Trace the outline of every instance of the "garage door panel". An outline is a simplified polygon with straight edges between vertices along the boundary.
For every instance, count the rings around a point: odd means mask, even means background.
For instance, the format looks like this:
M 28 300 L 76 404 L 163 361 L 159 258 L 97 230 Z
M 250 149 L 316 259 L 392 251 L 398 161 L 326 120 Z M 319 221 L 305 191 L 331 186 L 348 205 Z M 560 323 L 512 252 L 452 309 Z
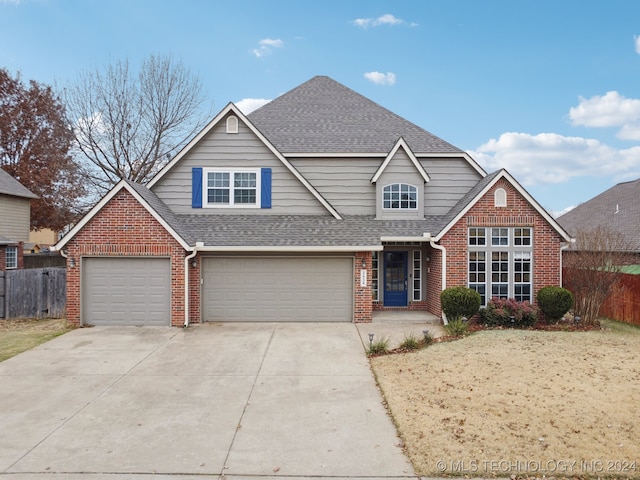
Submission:
M 166 258 L 95 257 L 83 259 L 83 290 L 82 295 L 83 323 L 93 325 L 170 325 L 170 260 Z
M 351 321 L 353 314 L 353 259 L 349 257 L 211 257 L 203 260 L 203 320 L 208 321 Z

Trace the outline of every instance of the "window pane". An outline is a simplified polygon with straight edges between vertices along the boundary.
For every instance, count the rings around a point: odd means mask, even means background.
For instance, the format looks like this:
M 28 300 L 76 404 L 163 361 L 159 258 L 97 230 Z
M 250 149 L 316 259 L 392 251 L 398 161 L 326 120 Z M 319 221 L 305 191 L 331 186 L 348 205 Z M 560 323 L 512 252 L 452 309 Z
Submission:
M 393 184 L 383 187 L 383 208 L 388 209 L 417 209 L 417 188 L 414 186 L 406 184 Z
M 229 189 L 208 189 L 207 199 L 208 203 L 227 204 L 229 203 Z

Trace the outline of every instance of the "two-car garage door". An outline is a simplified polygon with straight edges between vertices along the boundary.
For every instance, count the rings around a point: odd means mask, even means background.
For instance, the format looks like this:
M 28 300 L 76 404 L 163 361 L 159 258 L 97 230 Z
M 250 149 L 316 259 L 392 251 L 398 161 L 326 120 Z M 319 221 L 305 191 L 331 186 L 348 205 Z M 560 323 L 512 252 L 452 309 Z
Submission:
M 106 257 L 83 258 L 82 269 L 83 280 L 82 287 L 82 323 L 89 325 L 157 325 L 166 326 L 170 325 L 170 258 Z
M 353 317 L 353 257 L 204 257 L 203 262 L 202 308 L 204 321 L 216 321 L 314 322 L 351 321 Z

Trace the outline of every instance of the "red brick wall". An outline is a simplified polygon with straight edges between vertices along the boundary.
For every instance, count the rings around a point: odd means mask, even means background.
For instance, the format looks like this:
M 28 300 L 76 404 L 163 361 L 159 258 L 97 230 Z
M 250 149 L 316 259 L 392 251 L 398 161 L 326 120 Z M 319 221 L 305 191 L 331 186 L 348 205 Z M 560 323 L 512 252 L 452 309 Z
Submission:
M 371 252 L 358 252 L 355 254 L 354 297 L 354 322 L 359 323 L 371 323 L 373 312 L 371 281 L 372 255 Z M 366 269 L 367 273 L 367 285 L 364 287 L 361 286 L 361 271 Z
M 467 285 L 467 229 L 473 226 L 490 227 L 494 226 L 511 227 L 517 226 L 528 227 L 533 227 L 533 301 L 540 288 L 551 285 L 559 286 L 561 278 L 561 254 L 560 250 L 562 239 L 546 220 L 519 193 L 510 183 L 501 178 L 484 197 L 480 199 L 460 221 L 444 236 L 440 243 L 447 249 L 447 287 Z M 494 191 L 498 188 L 503 188 L 507 193 L 507 207 L 495 208 L 494 203 Z
M 162 256 L 171 258 L 171 324 L 178 327 L 184 323 L 184 259 L 187 253 L 180 245 L 144 207 L 138 203 L 130 193 L 123 189 L 113 197 L 80 231 L 66 246 L 67 262 L 67 320 L 74 325 L 81 325 L 81 286 L 80 271 L 82 257 L 115 256 Z M 199 321 L 199 297 L 196 301 L 190 301 L 190 321 L 195 322 Z M 195 269 L 190 267 L 191 286 L 197 282 L 197 272 L 192 273 Z M 199 289 L 192 289 L 195 293 L 191 299 L 199 296 Z

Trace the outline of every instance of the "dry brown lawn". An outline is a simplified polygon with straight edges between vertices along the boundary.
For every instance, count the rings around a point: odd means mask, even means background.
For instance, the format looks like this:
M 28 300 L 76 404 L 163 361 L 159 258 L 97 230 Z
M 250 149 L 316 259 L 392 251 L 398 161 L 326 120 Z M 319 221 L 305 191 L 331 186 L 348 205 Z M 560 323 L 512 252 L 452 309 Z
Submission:
M 510 476 L 640 477 L 640 329 L 608 323 L 609 328 L 590 332 L 551 332 L 514 330 L 482 331 L 460 340 L 436 344 L 417 352 L 371 358 L 372 367 L 417 474 L 424 476 L 463 475 L 475 477 Z
M 69 329 L 64 319 L 20 319 L 10 320 L 0 319 L 0 361 L 4 360 L 52 339 L 70 330 Z

